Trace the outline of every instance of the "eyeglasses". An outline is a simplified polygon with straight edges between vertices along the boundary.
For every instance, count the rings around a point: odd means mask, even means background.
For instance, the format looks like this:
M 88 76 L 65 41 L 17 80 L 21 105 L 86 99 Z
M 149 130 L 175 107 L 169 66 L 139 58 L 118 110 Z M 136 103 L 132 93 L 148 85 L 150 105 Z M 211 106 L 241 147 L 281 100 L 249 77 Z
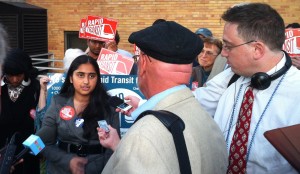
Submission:
M 232 50 L 234 48 L 244 45 L 254 42 L 258 42 L 254 40 L 252 40 L 238 45 L 233 46 L 229 46 L 224 43 L 223 46 L 223 50 L 227 51 L 228 52 Z
M 96 40 L 90 40 L 90 43 L 94 44 L 92 45 L 97 45 L 98 44 L 102 46 L 103 48 L 105 46 L 105 42 L 100 41 Z
M 133 58 L 135 63 L 137 63 L 142 55 L 146 55 L 148 58 L 150 62 L 152 62 L 148 55 L 144 54 L 146 53 L 142 53 L 139 55 L 135 55 L 131 58 Z
M 210 57 L 216 56 L 219 54 L 214 54 L 213 52 L 204 50 L 203 48 L 200 54 L 202 57 L 202 55 L 206 55 Z
M 133 58 L 135 63 L 137 63 L 140 58 L 140 55 L 135 55 L 131 58 Z

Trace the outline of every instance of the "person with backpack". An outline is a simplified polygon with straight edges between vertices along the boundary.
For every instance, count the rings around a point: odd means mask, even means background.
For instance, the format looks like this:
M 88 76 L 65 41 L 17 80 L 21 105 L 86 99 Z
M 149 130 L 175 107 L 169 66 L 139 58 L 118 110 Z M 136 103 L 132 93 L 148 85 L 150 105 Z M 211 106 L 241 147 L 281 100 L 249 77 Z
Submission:
M 171 21 L 165 21 L 157 24 L 131 34 L 129 38 L 129 42 L 138 46 L 142 52 L 137 56 L 138 72 L 138 84 L 140 90 L 148 100 L 148 101 L 135 110 L 139 114 L 147 110 L 163 110 L 171 112 L 177 115 L 183 122 L 185 128 L 183 132 L 188 156 L 190 163 L 191 173 L 197 174 L 204 173 L 222 173 L 226 172 L 227 160 L 227 155 L 225 142 L 221 131 L 211 117 L 207 114 L 194 97 L 192 91 L 186 86 L 189 82 L 192 71 L 192 62 L 202 50 L 203 46 L 203 41 L 195 34 L 178 23 Z M 109 133 L 98 127 L 98 133 L 101 144 L 114 150 L 113 154 L 104 168 L 103 173 L 171 173 L 176 174 L 180 173 L 180 166 L 174 141 L 172 135 L 162 122 L 151 114 L 146 114 L 136 122 L 133 125 L 119 142 L 115 138 L 116 131 L 111 126 Z

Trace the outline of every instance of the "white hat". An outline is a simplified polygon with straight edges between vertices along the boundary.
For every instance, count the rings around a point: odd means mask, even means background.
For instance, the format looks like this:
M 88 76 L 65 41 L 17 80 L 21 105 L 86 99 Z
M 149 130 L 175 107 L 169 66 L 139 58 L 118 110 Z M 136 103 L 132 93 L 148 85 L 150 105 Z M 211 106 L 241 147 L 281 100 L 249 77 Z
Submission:
M 65 72 L 68 71 L 69 68 L 74 59 L 80 56 L 85 54 L 81 49 L 75 48 L 76 49 L 71 48 L 66 50 L 64 60 L 63 58 L 64 70 Z

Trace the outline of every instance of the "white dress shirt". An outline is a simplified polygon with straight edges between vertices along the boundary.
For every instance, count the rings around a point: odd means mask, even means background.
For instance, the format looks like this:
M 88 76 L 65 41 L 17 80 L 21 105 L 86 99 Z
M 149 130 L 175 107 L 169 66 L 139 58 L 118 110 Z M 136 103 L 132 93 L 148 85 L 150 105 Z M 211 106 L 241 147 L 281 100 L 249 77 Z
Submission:
M 248 143 L 248 154 L 247 173 L 271 173 L 298 173 L 279 153 L 267 140 L 263 134 L 265 131 L 281 127 L 283 127 L 300 123 L 300 107 L 297 106 L 300 98 L 300 71 L 296 68 L 293 65 L 286 74 L 272 81 L 270 87 L 264 90 L 260 90 L 254 89 L 254 101 Z M 237 118 L 244 94 L 250 84 L 251 78 L 240 77 L 235 83 L 228 87 L 227 86 L 230 79 L 234 73 L 228 68 L 211 80 L 207 82 L 207 87 L 198 88 L 194 92 L 194 94 L 203 107 L 205 108 L 218 124 L 226 140 L 228 153 L 237 120 Z M 266 73 L 272 74 L 284 66 L 286 60 L 285 55 L 280 62 L 272 69 Z M 249 147 L 251 148 L 249 153 Z

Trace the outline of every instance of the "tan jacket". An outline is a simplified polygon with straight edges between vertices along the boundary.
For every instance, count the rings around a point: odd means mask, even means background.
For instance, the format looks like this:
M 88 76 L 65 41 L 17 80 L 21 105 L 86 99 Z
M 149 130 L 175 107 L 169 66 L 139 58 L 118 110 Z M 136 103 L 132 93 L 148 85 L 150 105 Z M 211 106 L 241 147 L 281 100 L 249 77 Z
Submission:
M 152 116 L 145 116 L 131 127 L 121 141 L 117 149 L 111 157 L 104 169 L 102 173 L 123 173 L 130 174 L 135 173 L 140 174 L 147 173 L 152 174 L 156 173 L 163 174 L 180 174 L 177 156 L 173 139 L 171 134 L 159 120 Z M 205 112 L 193 95 L 190 89 L 186 88 L 169 95 L 158 103 L 154 109 L 155 110 L 167 110 L 172 112 L 181 117 L 185 124 L 184 135 L 187 147 L 193 174 L 218 174 L 225 173 L 227 168 L 227 155 L 225 141 L 219 128 L 212 118 Z

